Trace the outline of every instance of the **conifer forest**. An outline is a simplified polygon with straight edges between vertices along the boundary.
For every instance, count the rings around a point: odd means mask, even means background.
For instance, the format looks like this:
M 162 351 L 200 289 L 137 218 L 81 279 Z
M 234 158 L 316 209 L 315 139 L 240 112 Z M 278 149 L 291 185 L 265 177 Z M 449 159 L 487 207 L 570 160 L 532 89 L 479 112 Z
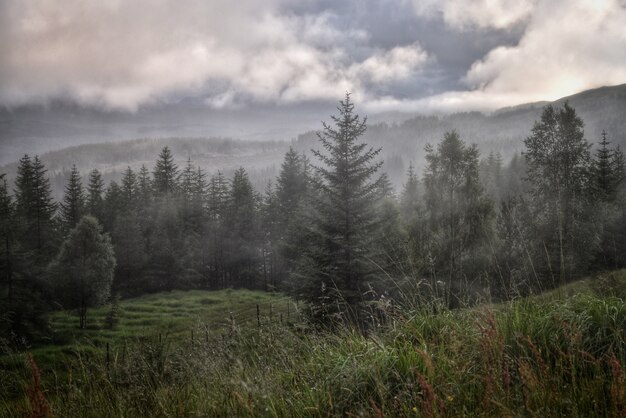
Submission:
M 557 2 L 388 1 L 384 8 L 374 2 L 337 4 L 245 1 L 237 7 L 221 1 L 130 5 L 107 1 L 101 4 L 9 2 L 0 5 L 0 49 L 5 57 L 0 65 L 0 417 L 450 417 L 463 416 L 626 417 L 626 87 L 623 21 L 626 9 L 618 0 Z M 563 14 L 558 26 L 546 19 L 556 8 Z

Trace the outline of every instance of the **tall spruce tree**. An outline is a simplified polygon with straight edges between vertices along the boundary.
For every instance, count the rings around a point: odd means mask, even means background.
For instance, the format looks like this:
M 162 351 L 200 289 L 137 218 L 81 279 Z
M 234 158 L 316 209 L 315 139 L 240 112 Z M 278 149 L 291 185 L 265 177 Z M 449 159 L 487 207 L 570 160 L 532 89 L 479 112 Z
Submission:
M 401 213 L 405 221 L 409 221 L 417 215 L 418 202 L 419 196 L 419 183 L 417 175 L 414 170 L 413 164 L 411 162 L 407 171 L 407 180 L 404 185 L 400 199 L 400 203 Z
M 101 222 L 103 221 L 104 201 L 103 197 L 104 191 L 104 182 L 101 174 L 97 169 L 93 169 L 90 173 L 89 178 L 89 182 L 87 188 L 87 203 L 86 207 L 87 213 L 92 215 Z
M 37 257 L 42 256 L 47 257 L 51 255 L 56 242 L 56 230 L 53 218 L 56 212 L 56 205 L 52 198 L 50 183 L 46 175 L 47 171 L 37 155 L 32 159 L 26 155 L 19 162 L 15 193 L 16 199 L 16 211 L 18 222 L 20 226 L 20 242 L 24 251 L 35 251 Z
M 333 313 L 354 323 L 363 324 L 363 302 L 368 299 L 370 287 L 380 281 L 371 259 L 375 251 L 372 240 L 379 226 L 375 210 L 381 197 L 379 192 L 382 177 L 373 178 L 383 163 L 375 161 L 380 151 L 370 147 L 360 139 L 366 129 L 366 121 L 354 113 L 354 105 L 348 92 L 338 107 L 339 115 L 331 117 L 333 124 L 323 123 L 323 131 L 317 134 L 324 151 L 312 150 L 322 165 L 314 167 L 314 182 L 318 195 L 315 204 L 315 213 L 310 220 L 314 239 L 309 246 L 301 251 L 303 259 L 294 279 L 296 296 L 309 301 L 318 307 L 317 312 L 323 316 Z
M 211 288 L 222 288 L 226 286 L 226 269 L 225 265 L 226 231 L 225 219 L 228 212 L 228 208 L 230 196 L 229 186 L 223 174 L 219 170 L 216 175 L 212 176 L 209 182 L 208 188 L 207 205 L 208 217 L 207 222 L 208 234 L 207 251 L 209 263 L 208 281 L 207 286 Z
M 80 174 L 75 165 L 73 165 L 65 190 L 63 200 L 60 205 L 61 216 L 65 229 L 68 231 L 75 227 L 78 222 L 85 212 L 85 195 Z
M 277 209 L 279 215 L 278 220 L 279 234 L 283 237 L 287 230 L 287 226 L 294 216 L 302 200 L 306 193 L 306 176 L 303 158 L 291 146 L 289 150 L 285 155 L 277 181 L 276 189 Z
M 120 192 L 121 204 L 122 210 L 127 212 L 136 210 L 137 205 L 138 195 L 138 191 L 137 176 L 131 167 L 127 167 L 123 174 L 121 182 Z
M 228 211 L 225 218 L 225 223 L 229 236 L 228 257 L 229 269 L 235 286 L 255 287 L 259 257 L 259 238 L 258 199 L 245 169 L 241 167 L 234 172 L 230 190 L 230 196 L 228 204 Z
M 595 159 L 593 163 L 594 186 L 597 198 L 606 202 L 613 201 L 617 197 L 617 193 L 625 175 L 624 168 L 624 157 L 619 147 L 613 149 L 609 147 L 610 143 L 607 133 L 603 129 L 601 137 L 601 140 L 595 154 Z
M 176 192 L 178 188 L 178 184 L 177 182 L 179 171 L 178 166 L 175 164 L 173 156 L 169 148 L 165 146 L 160 153 L 153 171 L 153 186 L 155 194 L 160 196 L 164 196 L 172 194 Z

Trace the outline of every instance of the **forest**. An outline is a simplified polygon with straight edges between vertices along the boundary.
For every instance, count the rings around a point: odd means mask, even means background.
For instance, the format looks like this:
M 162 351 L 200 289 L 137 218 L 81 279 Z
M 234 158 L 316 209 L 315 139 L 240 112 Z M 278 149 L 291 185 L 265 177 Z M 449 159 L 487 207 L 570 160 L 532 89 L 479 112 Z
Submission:
M 423 174 L 409 165 L 402 189 L 396 191 L 381 168 L 380 150 L 361 141 L 368 123 L 358 115 L 348 94 L 332 118 L 317 135 L 317 146 L 307 154 L 291 149 L 286 153 L 277 178 L 260 191 L 254 189 L 244 166 L 227 179 L 221 172 L 211 175 L 191 160 L 179 168 L 169 148 L 164 146 L 152 167 L 126 168 L 121 181 L 105 184 L 98 169 L 81 174 L 74 166 L 61 201 L 54 201 L 44 162 L 37 156 L 24 155 L 20 160 L 14 185 L 4 178 L 0 188 L 1 288 L 0 336 L 16 346 L 26 346 L 47 336 L 47 313 L 60 309 L 78 312 L 77 327 L 88 327 L 88 309 L 123 298 L 171 290 L 240 288 L 282 292 L 306 304 L 309 319 L 320 326 L 355 326 L 364 333 L 406 303 L 433 304 L 446 309 L 511 300 L 558 287 L 590 274 L 626 267 L 626 190 L 623 151 L 611 145 L 611 134 L 604 132 L 594 145 L 585 138 L 583 121 L 570 105 L 546 106 L 524 141 L 524 151 L 505 163 L 499 153 L 480 154 L 476 146 L 463 141 L 463 132 L 449 131 L 437 143 L 426 146 Z

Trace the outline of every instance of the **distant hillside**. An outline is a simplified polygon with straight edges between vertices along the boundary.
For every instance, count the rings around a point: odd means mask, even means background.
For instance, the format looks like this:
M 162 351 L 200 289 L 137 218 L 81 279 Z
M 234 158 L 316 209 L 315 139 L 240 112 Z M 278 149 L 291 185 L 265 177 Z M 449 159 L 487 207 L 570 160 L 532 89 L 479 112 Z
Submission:
M 523 149 L 523 139 L 529 135 L 535 121 L 539 119 L 546 102 L 523 105 L 499 110 L 490 114 L 475 112 L 460 113 L 447 116 L 414 116 L 403 121 L 389 124 L 381 123 L 370 126 L 365 135 L 365 141 L 373 145 L 383 147 L 383 155 L 386 160 L 401 163 L 405 169 L 411 159 L 420 168 L 422 161 L 424 146 L 429 143 L 437 143 L 446 131 L 456 129 L 465 141 L 477 144 L 483 153 L 499 152 L 506 158 Z M 597 142 L 603 129 L 607 131 L 612 142 L 626 148 L 626 84 L 618 86 L 598 88 L 560 99 L 552 103 L 559 106 L 567 101 L 574 107 L 585 123 L 586 138 L 593 143 Z M 315 136 L 313 131 L 299 136 L 297 143 L 300 149 L 308 149 L 314 144 Z M 398 171 L 398 167 L 391 167 L 392 171 Z
M 120 179 L 124 169 L 130 167 L 137 171 L 144 164 L 151 170 L 161 149 L 165 146 L 170 146 L 179 167 L 184 167 L 188 158 L 192 159 L 194 165 L 200 166 L 210 174 L 214 174 L 219 170 L 228 176 L 240 166 L 245 167 L 251 175 L 254 186 L 262 191 L 267 181 L 276 176 L 280 164 L 289 144 L 281 141 L 246 141 L 223 138 L 163 138 L 161 139 L 142 139 L 120 142 L 109 142 L 76 146 L 42 154 L 41 158 L 47 168 L 56 197 L 60 197 L 71 167 L 74 163 L 85 178 L 90 170 L 96 168 L 102 172 L 105 182 Z M 6 173 L 11 183 L 15 177 L 18 162 L 14 162 L 0 167 L 0 173 Z
M 181 166 L 189 156 L 194 162 L 210 172 L 221 170 L 228 174 L 239 166 L 247 167 L 257 188 L 262 190 L 268 180 L 276 175 L 284 154 L 290 143 L 286 141 L 249 141 L 218 138 L 203 138 L 203 134 L 184 138 L 172 133 L 167 138 L 109 142 L 75 146 L 43 154 L 42 158 L 49 169 L 56 190 L 61 191 L 71 165 L 76 164 L 83 174 L 94 167 L 102 170 L 107 180 L 119 178 L 121 171 L 128 166 L 137 168 L 144 164 L 151 167 L 160 149 L 169 144 Z M 428 116 L 397 113 L 375 116 L 376 123 L 370 123 L 364 139 L 373 146 L 383 148 L 382 157 L 385 161 L 385 169 L 396 186 L 402 185 L 408 164 L 412 161 L 420 173 L 423 166 L 423 151 L 426 144 L 438 142 L 446 131 L 456 129 L 465 141 L 477 144 L 483 153 L 500 152 L 506 160 L 523 149 L 523 139 L 528 136 L 546 103 L 532 103 L 499 110 L 490 114 L 475 112 L 458 113 L 446 116 Z M 184 103 L 172 114 L 166 112 L 166 107 L 155 108 L 152 113 L 144 110 L 134 115 L 117 112 L 99 113 L 95 110 L 72 107 L 66 104 L 46 112 L 40 109 L 35 112 L 20 111 L 17 119 L 7 122 L 5 112 L 0 111 L 1 154 L 0 163 L 14 161 L 22 154 L 4 154 L 4 150 L 20 138 L 33 138 L 43 131 L 52 136 L 43 139 L 51 146 L 55 144 L 53 137 L 67 131 L 69 126 L 74 126 L 74 135 L 92 143 L 98 130 L 108 130 L 107 136 L 119 132 L 118 141 L 142 125 L 147 137 L 166 126 L 174 133 L 177 127 L 182 132 L 202 131 L 207 126 L 198 122 L 200 108 Z M 602 130 L 606 129 L 612 142 L 626 148 L 626 84 L 618 86 L 598 88 L 557 100 L 554 104 L 561 105 L 567 100 L 584 120 L 586 136 L 590 142 L 597 142 Z M 294 144 L 303 153 L 317 146 L 315 131 L 299 135 Z M 268 114 L 256 114 L 247 124 L 263 119 L 262 126 L 269 128 L 273 123 L 279 132 L 284 120 L 270 118 Z M 314 115 L 303 116 L 302 109 L 294 109 L 290 119 L 303 118 L 303 126 L 321 127 L 320 121 L 313 121 Z M 16 165 L 12 163 L 0 168 L 0 172 L 6 172 L 13 178 Z M 32 124 L 25 124 L 28 115 L 40 115 Z M 34 155 L 41 147 L 34 143 L 27 151 Z M 62 114 L 69 118 L 59 125 L 53 121 Z M 395 122 L 380 122 L 384 118 Z M 154 121 L 155 115 L 164 119 Z M 87 121 L 98 121 L 94 126 Z M 26 143 L 20 142 L 21 151 Z M 15 135 L 7 140 L 6 135 Z M 72 114 L 77 122 L 73 124 Z

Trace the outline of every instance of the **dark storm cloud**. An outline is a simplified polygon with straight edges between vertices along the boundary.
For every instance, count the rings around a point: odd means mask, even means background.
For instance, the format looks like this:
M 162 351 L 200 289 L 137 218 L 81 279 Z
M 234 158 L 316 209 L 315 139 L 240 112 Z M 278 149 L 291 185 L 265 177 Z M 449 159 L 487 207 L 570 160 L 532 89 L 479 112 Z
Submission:
M 68 96 L 82 103 L 99 104 L 114 108 L 135 109 L 142 104 L 191 96 L 204 99 L 210 107 L 246 107 L 267 103 L 282 105 L 333 100 L 347 89 L 372 110 L 488 108 L 571 93 L 583 88 L 626 81 L 623 58 L 625 13 L 623 2 L 616 0 L 384 0 L 380 1 L 274 0 L 265 1 L 191 0 L 182 4 L 173 0 L 139 1 L 103 0 L 96 2 L 49 0 L 0 0 L 0 102 L 11 105 Z M 533 61 L 541 64 L 528 69 Z

